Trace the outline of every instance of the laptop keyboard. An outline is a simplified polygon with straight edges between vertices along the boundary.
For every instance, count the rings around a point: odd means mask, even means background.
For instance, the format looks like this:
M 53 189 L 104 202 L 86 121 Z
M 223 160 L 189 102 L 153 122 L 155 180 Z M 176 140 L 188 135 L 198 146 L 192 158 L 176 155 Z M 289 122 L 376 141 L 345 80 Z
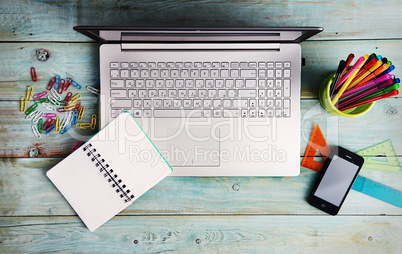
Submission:
M 122 110 L 129 110 L 136 117 L 206 117 L 210 117 L 279 118 L 288 118 L 291 114 L 291 62 L 283 62 L 152 62 L 110 62 L 110 95 L 111 110 L 110 115 L 113 119 L 118 116 Z

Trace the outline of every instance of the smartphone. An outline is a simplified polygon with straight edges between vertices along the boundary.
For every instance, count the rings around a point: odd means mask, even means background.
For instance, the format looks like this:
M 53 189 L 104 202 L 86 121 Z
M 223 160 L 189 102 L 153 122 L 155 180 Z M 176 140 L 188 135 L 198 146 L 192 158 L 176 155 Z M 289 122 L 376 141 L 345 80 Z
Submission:
M 338 214 L 339 211 L 359 172 L 364 162 L 364 158 L 343 148 L 338 146 L 333 151 L 326 161 L 321 171 L 321 173 L 311 193 L 308 198 L 308 203 L 317 208 L 329 214 L 334 215 Z

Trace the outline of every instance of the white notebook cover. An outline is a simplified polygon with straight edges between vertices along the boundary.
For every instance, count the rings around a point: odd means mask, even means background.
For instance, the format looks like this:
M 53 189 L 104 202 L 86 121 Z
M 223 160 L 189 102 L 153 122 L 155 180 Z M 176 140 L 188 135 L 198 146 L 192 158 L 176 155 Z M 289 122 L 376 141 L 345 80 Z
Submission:
M 129 113 L 125 112 L 118 117 L 78 149 L 47 172 L 47 176 L 64 196 L 91 232 L 95 230 L 131 204 L 135 200 L 173 171 L 172 169 L 135 120 Z

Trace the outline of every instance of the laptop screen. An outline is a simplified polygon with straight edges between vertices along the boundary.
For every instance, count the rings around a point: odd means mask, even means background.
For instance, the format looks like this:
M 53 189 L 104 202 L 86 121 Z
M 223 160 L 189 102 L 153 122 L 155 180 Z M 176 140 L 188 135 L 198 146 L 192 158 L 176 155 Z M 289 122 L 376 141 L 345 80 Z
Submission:
M 83 26 L 76 26 L 74 29 L 91 38 L 103 43 L 132 42 L 222 42 L 283 42 L 289 42 L 298 43 L 324 30 L 319 27 L 265 27 L 239 28 L 195 27 L 191 28 L 187 27 L 182 28 L 178 27 L 105 27 Z

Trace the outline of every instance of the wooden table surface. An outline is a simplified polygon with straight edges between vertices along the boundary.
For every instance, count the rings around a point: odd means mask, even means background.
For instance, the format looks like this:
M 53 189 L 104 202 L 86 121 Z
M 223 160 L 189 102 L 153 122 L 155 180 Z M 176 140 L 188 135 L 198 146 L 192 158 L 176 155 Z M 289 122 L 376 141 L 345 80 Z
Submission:
M 88 139 L 95 131 L 81 130 L 62 135 L 54 133 L 36 140 L 31 129 L 31 124 L 20 110 L 20 98 L 25 95 L 28 86 L 33 86 L 35 92 L 43 91 L 51 78 L 57 74 L 72 77 L 85 86 L 99 87 L 98 50 L 99 44 L 72 30 L 74 25 L 187 26 L 322 26 L 325 31 L 301 44 L 306 64 L 302 68 L 301 161 L 313 126 L 318 122 L 330 145 L 339 144 L 354 152 L 390 138 L 400 159 L 402 155 L 402 119 L 398 110 L 402 103 L 400 96 L 378 102 L 368 114 L 357 118 L 336 117 L 323 110 L 317 99 L 318 88 L 322 80 L 337 68 L 337 63 L 352 52 L 357 56 L 374 53 L 389 57 L 396 67 L 394 75 L 402 77 L 402 30 L 401 1 L 375 1 L 353 2 L 344 0 L 336 1 L 235 1 L 144 1 L 95 1 L 15 0 L 0 2 L 0 236 L 0 253 L 35 252 L 173 252 L 192 253 L 196 252 L 295 253 L 313 252 L 322 253 L 402 253 L 402 209 L 352 190 L 338 216 L 330 216 L 308 205 L 306 198 L 318 173 L 302 167 L 299 177 L 272 178 L 268 177 L 167 177 L 117 216 L 94 232 L 90 232 L 46 176 L 45 172 L 68 155 L 78 139 Z M 402 191 L 402 173 L 363 169 L 361 175 Z M 97 113 L 98 97 L 84 89 L 82 103 L 87 108 L 83 121 L 89 121 L 91 113 Z M 29 68 L 35 66 L 39 81 L 32 83 Z

